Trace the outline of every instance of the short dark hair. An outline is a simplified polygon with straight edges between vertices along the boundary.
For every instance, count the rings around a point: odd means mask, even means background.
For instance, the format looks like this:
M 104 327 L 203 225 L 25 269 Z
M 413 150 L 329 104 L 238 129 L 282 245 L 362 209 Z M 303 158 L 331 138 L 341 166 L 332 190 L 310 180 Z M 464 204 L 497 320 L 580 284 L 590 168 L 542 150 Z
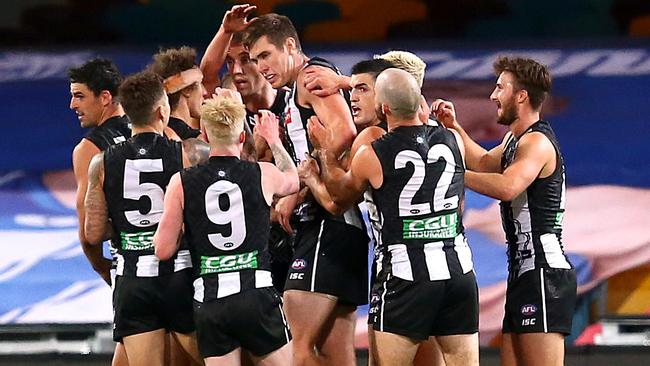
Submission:
M 160 76 L 148 70 L 147 70 L 128 76 L 119 87 L 121 97 L 122 105 L 132 124 L 141 126 L 149 123 L 153 113 L 155 104 L 165 95 L 162 79 Z
M 372 77 L 376 79 L 377 75 L 378 75 L 383 71 L 389 68 L 393 68 L 394 66 L 391 62 L 380 58 L 370 59 L 361 61 L 352 66 L 351 75 L 367 73 L 372 75 Z
M 274 13 L 268 13 L 270 14 L 265 14 L 253 20 L 249 26 L 245 30 L 244 42 L 249 48 L 263 36 L 267 36 L 269 42 L 278 48 L 283 48 L 285 40 L 290 37 L 295 39 L 297 49 L 301 50 L 300 42 L 295 28 L 291 21 L 288 17 Z
M 531 106 L 534 110 L 539 110 L 547 95 L 551 91 L 552 82 L 550 74 L 546 66 L 541 64 L 534 60 L 528 58 L 500 56 L 493 64 L 494 72 L 497 77 L 504 71 L 511 72 L 515 78 L 515 84 L 514 86 L 516 90 L 526 90 L 528 95 Z
M 152 71 L 164 79 L 177 74 L 183 71 L 193 68 L 196 64 L 196 49 L 186 46 L 181 46 L 183 47 L 162 50 L 153 56 L 153 63 L 149 66 Z M 182 89 L 172 94 L 169 94 L 169 101 L 171 109 L 175 110 L 179 102 Z M 187 88 L 194 88 L 193 84 Z
M 246 35 L 245 31 L 243 31 L 233 32 L 230 44 L 239 44 L 243 45 L 245 41 L 245 37 Z
M 97 96 L 104 90 L 109 91 L 114 98 L 118 96 L 118 90 L 122 77 L 116 65 L 110 60 L 102 58 L 95 58 L 76 68 L 69 68 L 68 73 L 70 83 L 79 83 L 84 84 Z

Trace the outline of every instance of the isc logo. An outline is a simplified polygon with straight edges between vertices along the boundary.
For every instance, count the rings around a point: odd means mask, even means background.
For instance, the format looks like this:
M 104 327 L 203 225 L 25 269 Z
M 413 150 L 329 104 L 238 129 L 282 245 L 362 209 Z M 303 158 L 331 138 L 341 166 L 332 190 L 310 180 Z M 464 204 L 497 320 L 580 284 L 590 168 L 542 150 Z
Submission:
M 289 279 L 292 280 L 302 280 L 304 277 L 304 273 L 292 273 L 289 275 Z
M 526 326 L 535 325 L 536 318 L 531 318 L 529 319 L 523 319 L 522 322 L 522 326 Z

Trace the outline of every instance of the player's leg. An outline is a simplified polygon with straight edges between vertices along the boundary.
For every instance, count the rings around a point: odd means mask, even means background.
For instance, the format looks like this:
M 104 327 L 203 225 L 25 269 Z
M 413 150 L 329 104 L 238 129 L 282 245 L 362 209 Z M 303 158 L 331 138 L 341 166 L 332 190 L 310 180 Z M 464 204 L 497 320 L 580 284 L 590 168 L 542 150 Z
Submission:
M 204 360 L 206 366 L 238 366 L 242 363 L 240 362 L 241 358 L 241 348 L 236 348 L 236 349 L 222 356 L 218 356 L 206 357 Z
M 376 357 L 374 361 L 376 366 L 399 366 L 412 365 L 418 346 L 419 342 L 410 338 L 396 334 L 378 331 L 375 330 L 374 335 L 374 343 L 372 347 L 374 350 Z
M 518 365 L 515 353 L 513 342 L 513 334 L 509 333 L 504 333 L 503 335 L 500 354 L 501 358 L 501 366 L 516 366 Z
M 199 352 L 196 337 L 196 333 L 194 332 L 186 334 L 175 332 L 170 332 L 173 336 L 173 341 L 170 343 L 177 343 L 176 353 L 181 355 L 176 358 L 181 360 L 185 359 L 189 359 L 193 364 L 202 364 L 202 359 Z
M 560 366 L 564 365 L 564 335 L 557 333 L 526 333 L 522 334 L 512 334 L 514 349 L 518 365 L 523 366 Z
M 435 337 L 429 337 L 429 339 L 420 343 L 414 361 L 414 366 L 445 366 L 445 361 L 442 352 L 438 343 Z
M 129 366 L 127 355 L 123 343 L 117 341 L 111 365 L 114 366 Z
M 286 290 L 283 295 L 284 307 L 289 324 L 293 337 L 293 362 L 294 366 L 308 365 L 320 365 L 324 364 L 322 358 L 315 352 L 315 347 L 320 338 L 325 325 L 335 309 L 337 302 L 337 298 L 330 295 L 299 290 Z
M 268 354 L 260 357 L 254 357 L 255 365 L 260 366 L 281 366 L 290 365 L 291 363 L 293 352 L 292 345 L 291 341 L 280 348 L 275 350 Z
M 354 336 L 356 321 L 356 307 L 337 304 L 329 321 L 322 333 L 322 338 L 318 345 L 323 360 L 327 365 L 344 366 L 348 365 L 352 366 L 356 365 L 356 360 L 354 346 Z
M 479 346 L 478 333 L 473 334 L 467 334 L 443 336 L 436 337 L 443 355 L 445 364 L 448 366 L 479 366 Z
M 368 366 L 376 366 L 376 357 L 377 359 L 376 352 L 376 340 L 374 330 L 372 324 L 368 324 Z
M 164 361 L 165 341 L 166 333 L 164 329 L 157 329 L 157 330 L 141 333 L 124 337 L 123 340 L 129 362 L 129 366 L 164 365 Z

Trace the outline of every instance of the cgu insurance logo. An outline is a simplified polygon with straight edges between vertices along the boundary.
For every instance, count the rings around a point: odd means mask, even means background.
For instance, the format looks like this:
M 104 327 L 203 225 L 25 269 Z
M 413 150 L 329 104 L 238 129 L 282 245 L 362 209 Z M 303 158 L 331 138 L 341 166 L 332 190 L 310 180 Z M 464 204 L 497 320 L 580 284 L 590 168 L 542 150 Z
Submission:
M 256 249 L 255 251 L 246 253 L 220 256 L 201 256 L 200 271 L 200 275 L 210 274 L 215 273 L 230 272 L 248 269 L 254 269 L 258 268 L 258 263 L 257 256 L 258 252 Z
M 458 214 L 454 212 L 449 214 L 419 219 L 407 219 L 403 220 L 403 239 L 440 239 L 453 238 L 457 235 L 458 219 Z

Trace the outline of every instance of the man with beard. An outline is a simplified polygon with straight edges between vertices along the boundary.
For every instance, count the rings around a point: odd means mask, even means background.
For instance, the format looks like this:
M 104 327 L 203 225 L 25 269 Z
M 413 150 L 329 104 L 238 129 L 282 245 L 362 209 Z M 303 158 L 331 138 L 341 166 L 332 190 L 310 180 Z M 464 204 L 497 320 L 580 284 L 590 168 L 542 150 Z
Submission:
M 457 121 L 453 104 L 442 100 L 434 101 L 432 111 L 441 122 L 461 135 L 466 147 L 468 170 L 465 179 L 468 187 L 480 193 L 501 200 L 501 215 L 508 246 L 508 268 L 509 272 L 503 328 L 502 365 L 564 365 L 564 336 L 570 333 L 576 298 L 576 276 L 574 268 L 564 253 L 561 239 L 562 223 L 565 207 L 565 169 L 557 140 L 549 123 L 539 118 L 542 105 L 551 87 L 551 77 L 546 67 L 531 59 L 515 57 L 499 57 L 493 65 L 497 77 L 496 86 L 490 97 L 497 105 L 497 123 L 508 126 L 510 130 L 500 145 L 488 151 L 484 149 L 471 139 Z
M 294 258 L 288 275 L 284 293 L 287 316 L 294 335 L 294 365 L 316 365 L 320 364 L 355 365 L 353 342 L 356 306 L 367 302 L 367 246 L 368 240 L 360 213 L 356 210 L 351 210 L 341 215 L 331 215 L 311 196 L 292 195 L 279 200 L 276 207 L 282 225 L 288 233 L 293 231 L 290 219 L 297 206 L 297 217 Z M 339 155 L 349 148 L 356 134 L 349 107 L 343 93 L 336 93 L 326 97 L 320 97 L 308 92 L 304 82 L 305 72 L 311 68 L 323 68 L 337 70 L 332 64 L 320 58 L 308 58 L 303 52 L 295 28 L 287 17 L 276 14 L 266 14 L 252 21 L 246 30 L 245 42 L 249 47 L 252 60 L 256 62 L 261 73 L 274 88 L 291 87 L 284 118 L 285 136 L 290 153 L 297 164 L 312 150 L 306 127 L 309 117 L 317 115 L 332 134 L 332 145 Z

